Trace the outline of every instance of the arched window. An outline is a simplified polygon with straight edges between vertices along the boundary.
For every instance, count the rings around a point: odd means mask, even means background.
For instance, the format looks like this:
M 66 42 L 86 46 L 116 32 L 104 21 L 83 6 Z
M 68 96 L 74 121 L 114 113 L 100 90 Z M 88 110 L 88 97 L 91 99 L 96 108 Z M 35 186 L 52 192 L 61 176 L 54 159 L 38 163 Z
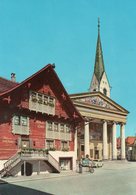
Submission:
M 96 90 L 97 89 L 92 90 L 95 92 Z
M 103 92 L 105 96 L 107 95 L 107 91 L 104 87 Z

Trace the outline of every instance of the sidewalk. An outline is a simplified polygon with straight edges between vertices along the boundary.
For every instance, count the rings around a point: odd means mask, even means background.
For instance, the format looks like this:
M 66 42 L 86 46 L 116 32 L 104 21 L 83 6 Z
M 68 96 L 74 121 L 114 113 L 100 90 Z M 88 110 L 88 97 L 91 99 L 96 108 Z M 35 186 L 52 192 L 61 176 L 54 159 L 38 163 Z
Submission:
M 51 179 L 54 178 L 66 177 L 71 176 L 78 176 L 79 174 L 78 172 L 74 171 L 64 171 L 66 172 L 56 173 L 49 173 L 37 175 L 27 176 L 18 176 L 1 178 L 0 180 L 0 184 L 5 183 L 12 183 L 23 182 L 35 180 Z

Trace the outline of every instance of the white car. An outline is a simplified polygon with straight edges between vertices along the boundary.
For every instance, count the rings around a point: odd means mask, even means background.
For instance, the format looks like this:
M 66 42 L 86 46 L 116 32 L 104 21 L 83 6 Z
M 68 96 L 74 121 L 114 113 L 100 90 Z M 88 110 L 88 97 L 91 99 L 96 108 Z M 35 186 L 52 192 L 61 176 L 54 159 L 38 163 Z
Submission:
M 103 161 L 98 159 L 94 159 L 96 160 L 93 160 L 93 167 L 97 167 L 96 168 L 104 166 L 103 165 Z

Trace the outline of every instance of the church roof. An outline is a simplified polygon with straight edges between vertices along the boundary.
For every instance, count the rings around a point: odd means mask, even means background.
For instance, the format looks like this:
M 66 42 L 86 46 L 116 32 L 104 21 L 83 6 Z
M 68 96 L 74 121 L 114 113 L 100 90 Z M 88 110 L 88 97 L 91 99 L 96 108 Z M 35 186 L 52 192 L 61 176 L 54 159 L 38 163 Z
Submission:
M 104 64 L 102 49 L 101 41 L 100 36 L 100 24 L 98 19 L 98 36 L 97 40 L 96 53 L 95 60 L 94 73 L 99 83 L 100 83 L 102 76 L 105 71 Z

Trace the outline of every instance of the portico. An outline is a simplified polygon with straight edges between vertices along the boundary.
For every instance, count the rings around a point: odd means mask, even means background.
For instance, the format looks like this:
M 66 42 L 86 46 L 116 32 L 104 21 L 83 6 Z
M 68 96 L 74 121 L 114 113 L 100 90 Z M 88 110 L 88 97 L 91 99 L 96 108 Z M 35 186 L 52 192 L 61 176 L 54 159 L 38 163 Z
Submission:
M 113 122 L 113 124 L 111 124 L 109 123 L 111 127 L 109 130 L 112 132 L 108 135 L 107 130 L 108 122 L 110 121 L 105 121 L 105 119 L 102 123 L 103 129 L 102 127 L 102 132 L 101 132 L 103 136 L 102 140 L 103 144 L 102 149 L 103 153 L 104 154 L 100 156 L 102 156 L 104 160 L 110 159 L 115 160 L 117 160 L 117 144 L 116 140 L 117 140 L 116 134 L 116 130 L 117 126 L 118 125 L 120 126 L 120 130 L 121 146 L 121 159 L 125 159 L 125 124 Z M 90 154 L 90 137 L 89 126 L 91 122 L 85 122 L 84 137 L 84 148 L 85 154 Z M 113 141 L 108 143 L 108 139 Z M 92 157 L 95 159 L 95 156 Z M 109 136 L 111 136 L 111 140 Z M 111 144 L 111 149 L 110 147 Z
M 78 157 L 81 158 L 81 156 L 86 156 L 84 155 L 89 154 L 90 157 L 94 159 L 112 160 L 116 160 L 117 158 L 117 142 L 116 144 L 117 136 L 117 129 L 120 129 L 121 147 L 121 159 L 125 159 L 125 126 L 127 118 L 128 111 L 123 108 L 117 104 L 112 100 L 100 92 L 87 92 L 89 93 L 75 94 L 71 95 L 71 98 L 74 104 L 84 118 L 84 125 L 80 130 L 80 135 L 78 132 L 78 140 L 77 138 L 78 146 Z

